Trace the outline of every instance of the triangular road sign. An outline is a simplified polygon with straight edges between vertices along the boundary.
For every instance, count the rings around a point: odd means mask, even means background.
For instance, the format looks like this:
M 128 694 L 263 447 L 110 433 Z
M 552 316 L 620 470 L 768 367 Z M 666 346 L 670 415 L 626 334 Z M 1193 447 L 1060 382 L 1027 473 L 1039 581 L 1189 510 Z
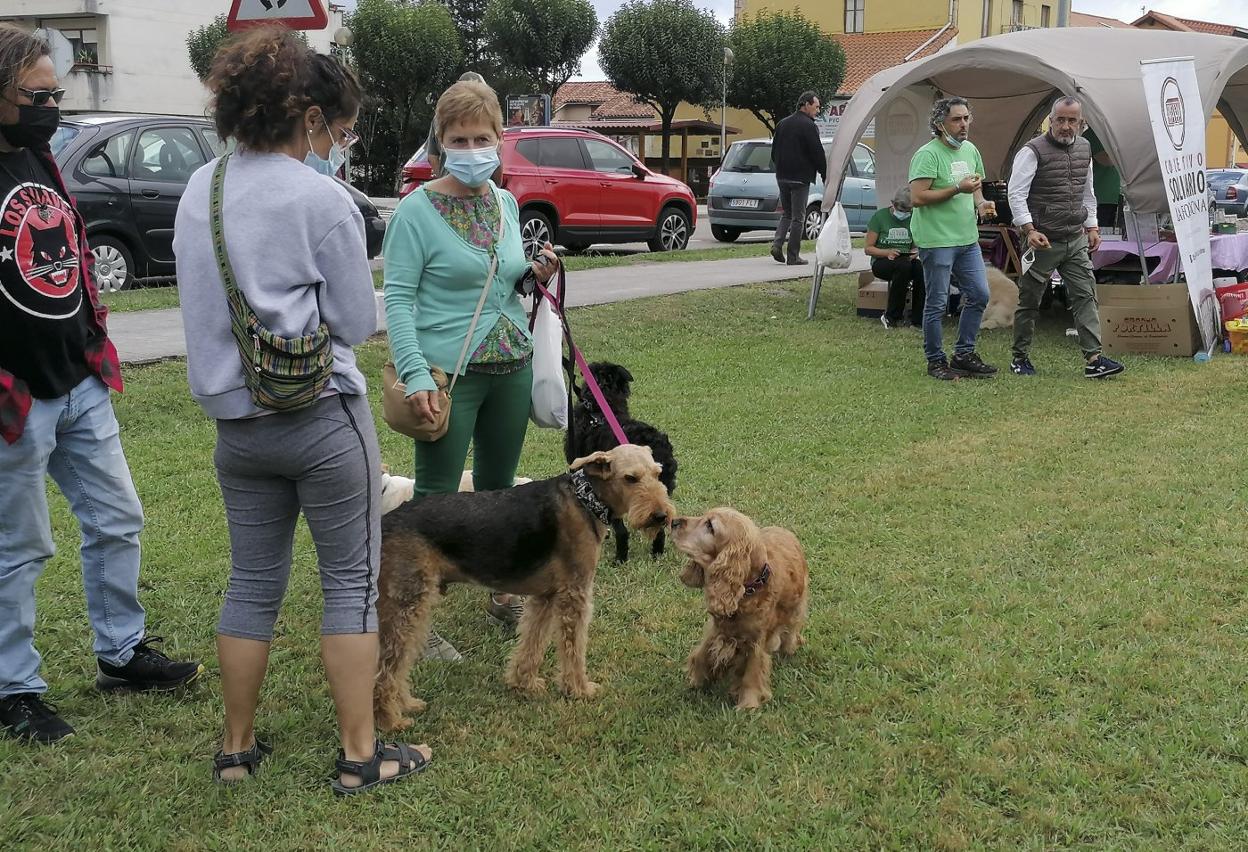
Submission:
M 232 32 L 263 24 L 280 23 L 297 30 L 316 30 L 328 28 L 329 21 L 324 4 L 324 0 L 233 0 L 232 6 L 227 22 L 227 28 Z

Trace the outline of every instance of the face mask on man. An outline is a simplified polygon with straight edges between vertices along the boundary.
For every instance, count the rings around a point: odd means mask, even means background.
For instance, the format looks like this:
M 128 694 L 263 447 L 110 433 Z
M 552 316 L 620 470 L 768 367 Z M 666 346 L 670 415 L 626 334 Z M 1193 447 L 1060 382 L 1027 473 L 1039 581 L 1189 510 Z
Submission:
M 310 149 L 304 160 L 304 164 L 321 174 L 333 177 L 338 173 L 347 160 L 346 148 L 336 141 L 332 141 L 328 159 L 322 157 L 318 154 L 313 146 L 311 132 L 308 131 Z M 332 131 L 328 122 L 325 122 L 326 130 L 333 140 Z
M 60 122 L 60 112 L 57 106 L 37 106 L 23 104 L 18 106 L 18 121 L 12 124 L 0 124 L 0 133 L 9 144 L 18 148 L 36 147 L 41 148 L 48 144 L 58 129 Z
M 903 221 L 908 220 L 911 216 L 911 210 L 902 210 L 894 209 L 894 216 L 899 220 Z
M 497 169 L 500 163 L 500 158 L 497 146 L 471 149 L 445 149 L 443 159 L 444 166 L 448 174 L 467 186 L 475 188 L 482 186 Z
M 956 149 L 960 148 L 965 140 L 959 139 L 950 135 L 946 132 L 944 135 L 944 139 L 947 144 Z

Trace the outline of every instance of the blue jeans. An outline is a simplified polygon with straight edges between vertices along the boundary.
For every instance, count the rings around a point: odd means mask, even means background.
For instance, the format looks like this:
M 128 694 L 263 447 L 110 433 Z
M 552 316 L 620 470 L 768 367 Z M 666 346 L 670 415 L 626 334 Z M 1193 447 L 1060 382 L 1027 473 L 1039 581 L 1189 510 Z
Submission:
M 951 274 L 956 275 L 961 296 L 961 310 L 958 339 L 954 351 L 954 355 L 966 355 L 974 351 L 984 311 L 990 297 L 982 253 L 977 243 L 963 246 L 920 249 L 919 257 L 922 264 L 926 289 L 926 300 L 923 317 L 924 353 L 928 362 L 944 359 L 942 328 L 942 320 L 948 308 Z
M 94 651 L 99 658 L 116 666 L 128 663 L 144 633 L 144 612 L 137 595 L 143 513 L 119 440 L 119 429 L 106 386 L 93 375 L 57 399 L 33 401 L 22 437 L 12 446 L 0 439 L 0 695 L 46 691 L 47 685 L 39 675 L 40 657 L 34 647 L 35 583 L 54 550 L 45 481 L 49 473 L 66 498 L 79 523 L 82 535 L 81 560 L 88 615 L 95 633 Z

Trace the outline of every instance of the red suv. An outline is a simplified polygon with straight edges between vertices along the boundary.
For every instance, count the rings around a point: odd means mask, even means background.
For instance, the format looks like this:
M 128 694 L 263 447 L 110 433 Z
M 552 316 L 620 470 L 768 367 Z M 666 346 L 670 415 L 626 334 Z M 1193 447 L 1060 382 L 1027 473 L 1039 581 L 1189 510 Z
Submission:
M 650 170 L 624 148 L 599 133 L 584 130 L 540 127 L 505 129 L 502 150 L 503 176 L 502 186 L 514 194 L 519 204 L 522 234 L 529 252 L 546 242 L 557 243 L 574 252 L 595 243 L 647 242 L 653 252 L 685 249 L 695 226 L 697 205 L 688 185 Z M 432 177 L 423 145 L 404 167 L 400 196 L 404 196 Z

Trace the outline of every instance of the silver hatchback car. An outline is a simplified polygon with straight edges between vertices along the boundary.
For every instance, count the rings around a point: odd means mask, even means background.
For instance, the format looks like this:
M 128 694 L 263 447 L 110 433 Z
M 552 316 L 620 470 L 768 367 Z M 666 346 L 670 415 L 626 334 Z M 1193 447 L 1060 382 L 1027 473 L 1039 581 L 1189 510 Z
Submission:
M 775 230 L 780 218 L 779 191 L 771 158 L 771 139 L 753 139 L 734 142 L 729 148 L 721 167 L 712 178 L 707 203 L 709 219 L 713 236 L 721 242 L 733 242 L 744 232 L 752 230 Z M 865 144 L 857 143 L 840 194 L 851 231 L 863 232 L 876 208 L 874 153 Z M 814 240 L 823 224 L 821 207 L 824 190 L 823 182 L 816 177 L 805 212 L 805 238 Z M 826 156 L 831 147 L 832 139 L 822 139 Z

